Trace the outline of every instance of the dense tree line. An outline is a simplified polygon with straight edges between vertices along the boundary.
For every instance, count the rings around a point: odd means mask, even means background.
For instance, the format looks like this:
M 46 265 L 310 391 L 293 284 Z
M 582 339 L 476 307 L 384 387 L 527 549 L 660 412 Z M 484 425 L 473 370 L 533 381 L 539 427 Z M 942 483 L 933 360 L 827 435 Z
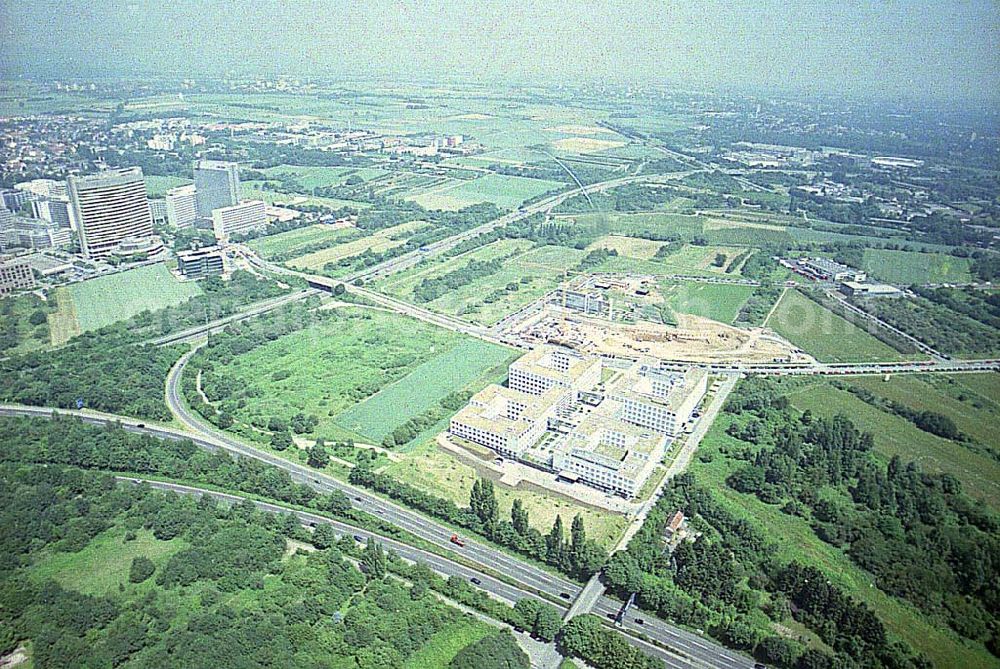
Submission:
M 847 417 L 817 418 L 808 412 L 799 415 L 785 404 L 769 401 L 776 391 L 761 380 L 747 387 L 749 397 L 732 400 L 727 409 L 740 417 L 728 428 L 729 435 L 753 445 L 732 455 L 747 462 L 726 479 L 729 487 L 756 496 L 766 503 L 781 505 L 784 512 L 807 518 L 819 538 L 842 549 L 853 561 L 876 576 L 875 584 L 889 594 L 907 599 L 929 615 L 945 622 L 964 637 L 986 643 L 995 651 L 1000 649 L 995 621 L 1000 610 L 1000 519 L 962 493 L 958 480 L 948 474 L 934 475 L 921 472 L 915 463 L 903 463 L 898 455 L 886 464 L 873 456 L 873 435 L 860 432 Z M 905 414 L 928 431 L 959 436 L 951 420 L 932 412 L 918 412 L 894 403 L 884 409 Z
M 914 286 L 912 290 L 922 297 L 930 301 L 948 308 L 955 312 L 962 314 L 992 328 L 1000 330 L 1000 294 L 990 291 L 979 290 L 972 288 L 954 288 L 942 287 L 933 289 Z
M 917 428 L 945 439 L 960 441 L 966 441 L 970 438 L 961 432 L 951 418 L 943 414 L 929 410 L 918 410 L 891 399 L 881 397 L 861 386 L 834 381 L 831 385 L 849 392 L 871 405 L 901 417 L 913 423 Z
M 430 302 L 448 293 L 484 277 L 490 276 L 502 270 L 505 263 L 512 256 L 504 256 L 485 261 L 472 259 L 464 266 L 437 276 L 422 279 L 412 290 L 413 298 L 419 303 Z
M 868 312 L 941 352 L 958 355 L 990 356 L 1000 351 L 1000 330 L 980 322 L 949 307 L 921 296 L 912 299 L 878 300 L 857 299 L 852 302 Z
M 460 508 L 450 500 L 432 495 L 395 479 L 387 474 L 377 473 L 365 465 L 352 468 L 349 479 L 351 483 L 369 488 L 442 520 L 480 534 L 499 544 L 556 567 L 575 577 L 586 578 L 599 570 L 607 558 L 606 552 L 586 536 L 582 517 L 574 517 L 568 541 L 561 518 L 557 516 L 551 531 L 545 536 L 529 525 L 527 513 L 519 503 L 514 503 L 510 520 L 500 519 L 492 482 L 488 480 L 477 481 L 472 490 L 469 508 Z

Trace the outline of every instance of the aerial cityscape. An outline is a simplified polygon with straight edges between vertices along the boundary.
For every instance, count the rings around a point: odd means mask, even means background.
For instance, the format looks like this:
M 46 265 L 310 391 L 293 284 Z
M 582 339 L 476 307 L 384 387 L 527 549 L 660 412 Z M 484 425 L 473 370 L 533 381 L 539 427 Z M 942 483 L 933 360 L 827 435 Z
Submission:
M 1000 667 L 1000 9 L 996 4 L 790 3 L 566 3 L 373 2 L 369 8 L 301 0 L 255 7 L 186 0 L 176 5 L 0 1 L 0 418 L 0 668 L 687 669 L 907 669 Z

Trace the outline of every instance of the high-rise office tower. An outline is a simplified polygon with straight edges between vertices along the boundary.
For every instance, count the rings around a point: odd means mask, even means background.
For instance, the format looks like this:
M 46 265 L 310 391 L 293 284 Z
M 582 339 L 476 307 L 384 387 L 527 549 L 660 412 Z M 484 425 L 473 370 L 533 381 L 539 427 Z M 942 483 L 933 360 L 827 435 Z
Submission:
M 196 191 L 197 213 L 199 219 L 211 219 L 212 212 L 216 209 L 234 206 L 239 203 L 239 183 L 238 164 L 234 162 L 209 160 L 200 160 L 194 164 L 194 183 Z
M 176 228 L 187 228 L 194 224 L 197 217 L 196 200 L 196 190 L 194 185 L 186 185 L 167 190 L 165 195 L 166 207 L 166 216 L 168 224 Z
M 70 198 L 83 252 L 88 259 L 103 259 L 114 252 L 122 240 L 129 238 L 148 237 L 154 235 L 153 227 L 142 170 L 138 167 L 111 170 L 87 176 L 70 176 L 68 180 Z

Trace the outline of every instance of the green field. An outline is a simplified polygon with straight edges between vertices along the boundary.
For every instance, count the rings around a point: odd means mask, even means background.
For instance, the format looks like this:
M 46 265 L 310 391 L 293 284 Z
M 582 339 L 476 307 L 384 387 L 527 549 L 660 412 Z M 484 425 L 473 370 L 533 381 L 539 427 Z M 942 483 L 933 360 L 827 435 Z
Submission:
M 408 657 L 403 665 L 403 669 L 446 669 L 457 653 L 467 646 L 491 634 L 495 629 L 487 624 L 470 618 L 452 624 L 437 632 L 413 654 Z
M 119 584 L 129 585 L 128 577 L 132 559 L 139 556 L 144 556 L 150 559 L 159 567 L 173 554 L 188 547 L 189 543 L 179 538 L 163 541 L 156 539 L 150 530 L 138 530 L 136 540 L 124 541 L 125 531 L 122 527 L 115 527 L 100 534 L 92 540 L 80 552 L 48 552 L 30 570 L 31 575 L 40 580 L 52 578 L 65 588 L 92 595 L 110 595 L 118 592 Z
M 261 171 L 269 178 L 279 179 L 286 177 L 293 179 L 304 189 L 309 190 L 317 188 L 341 185 L 351 177 L 356 177 L 364 181 L 373 179 L 388 173 L 384 170 L 368 168 L 310 166 L 281 165 Z
M 745 444 L 726 434 L 725 430 L 734 419 L 731 415 L 723 413 L 712 426 L 690 468 L 700 483 L 716 492 L 716 497 L 730 511 L 763 529 L 767 539 L 777 545 L 776 558 L 786 560 L 792 559 L 818 567 L 835 583 L 874 609 L 889 630 L 929 657 L 936 667 L 986 667 L 996 665 L 985 650 L 974 648 L 959 639 L 957 635 L 930 621 L 911 605 L 888 595 L 872 585 L 872 577 L 854 564 L 844 552 L 820 539 L 807 520 L 782 512 L 779 505 L 766 504 L 753 495 L 739 493 L 724 483 L 727 476 L 742 465 L 743 461 L 726 456 L 722 449 L 729 453 L 737 452 Z M 822 382 L 793 393 L 792 400 L 797 409 L 809 408 L 824 415 L 856 408 L 852 405 L 831 403 L 831 395 L 816 388 L 834 389 Z M 862 429 L 871 429 L 857 413 L 849 412 L 848 416 Z M 876 433 L 877 446 L 881 451 L 888 435 Z M 843 391 L 834 392 L 853 400 L 863 407 L 869 406 Z M 915 454 L 911 449 L 904 459 L 912 459 Z
M 477 323 L 489 325 L 540 297 L 558 285 L 564 276 L 564 271 L 572 267 L 585 255 L 584 251 L 554 245 L 535 248 L 529 240 L 499 240 L 488 245 L 446 260 L 436 260 L 419 265 L 384 279 L 377 284 L 379 290 L 404 299 L 413 300 L 413 288 L 425 278 L 434 278 L 463 267 L 473 259 L 483 261 L 514 254 L 497 273 L 477 279 L 468 284 L 456 288 L 425 305 L 438 312 L 456 315 Z M 511 284 L 516 285 L 516 290 L 505 290 Z
M 724 267 L 716 267 L 713 263 L 717 254 L 721 253 L 727 257 L 727 262 L 747 249 L 727 246 L 704 246 L 685 244 L 678 246 L 673 242 L 674 251 L 663 258 L 647 259 L 622 255 L 608 258 L 592 270 L 596 272 L 609 272 L 663 275 L 674 274 L 701 276 L 740 276 L 738 271 L 728 275 L 724 271 Z
M 152 198 L 160 198 L 164 197 L 167 190 L 180 186 L 187 185 L 193 183 L 192 179 L 173 176 L 145 175 L 144 179 L 148 196 Z
M 215 373 L 237 382 L 237 395 L 245 400 L 234 415 L 237 422 L 264 427 L 272 415 L 288 419 L 300 412 L 315 415 L 320 421 L 312 436 L 332 440 L 350 437 L 363 441 L 361 437 L 337 424 L 337 417 L 358 402 L 409 374 L 426 362 L 449 352 L 463 340 L 461 336 L 416 320 L 383 311 L 353 308 L 337 312 L 337 317 L 270 341 L 246 353 L 215 365 Z M 409 417 L 402 408 L 393 415 L 404 420 Z M 359 391 L 364 396 L 355 400 Z
M 378 253 L 405 243 L 405 235 L 427 224 L 419 221 L 412 221 L 378 231 L 364 237 L 347 242 L 333 245 L 328 248 L 308 253 L 288 261 L 289 265 L 297 269 L 319 269 L 328 263 L 355 256 L 369 250 L 374 253 Z
M 965 283 L 973 280 L 970 270 L 971 262 L 968 258 L 960 258 L 943 253 L 923 253 L 906 251 L 879 249 L 865 249 L 862 269 L 878 279 L 889 283 L 907 285 L 916 284 Z
M 488 174 L 470 181 L 453 181 L 441 186 L 405 198 L 429 209 L 457 210 L 473 204 L 491 202 L 502 208 L 514 209 L 520 206 L 524 201 L 550 191 L 564 187 L 564 183 L 539 179 L 491 174 Z
M 903 360 L 904 356 L 878 339 L 813 301 L 796 290 L 789 289 L 785 291 L 765 325 L 784 337 L 795 345 L 823 362 L 854 362 Z
M 395 428 L 410 418 L 424 413 L 449 393 L 468 388 L 474 391 L 483 386 L 486 382 L 476 383 L 483 375 L 509 361 L 513 355 L 510 349 L 478 340 L 464 339 L 449 350 L 434 356 L 415 368 L 407 375 L 336 417 L 336 422 L 347 429 L 371 438 L 378 443 Z
M 247 244 L 253 249 L 267 258 L 271 258 L 277 255 L 294 255 L 297 251 L 316 244 L 325 243 L 336 244 L 338 240 L 356 233 L 356 228 L 347 228 L 335 229 L 328 225 L 318 224 L 251 240 Z
M 661 284 L 661 289 L 670 308 L 676 312 L 696 315 L 730 324 L 734 321 L 740 310 L 753 291 L 753 286 L 713 284 L 694 282 L 682 282 L 670 284 Z
M 920 430 L 903 418 L 883 411 L 864 402 L 850 393 L 821 382 L 805 386 L 791 395 L 792 403 L 801 410 L 810 409 L 817 415 L 846 414 L 862 430 L 871 431 L 875 436 L 876 449 L 887 459 L 898 454 L 904 461 L 915 460 L 928 473 L 950 473 L 961 482 L 966 493 L 1000 511 L 1000 463 L 987 452 L 980 452 Z M 897 376 L 886 382 L 879 377 L 852 379 L 848 383 L 866 387 L 877 395 L 889 398 L 916 409 L 928 409 L 950 416 L 959 427 L 990 449 L 997 453 L 998 438 L 994 428 L 1000 419 L 1000 410 L 995 406 L 978 410 L 968 402 L 962 402 L 953 395 L 953 389 L 939 381 L 919 377 Z
M 197 282 L 178 282 L 162 263 L 158 263 L 87 280 L 68 287 L 80 330 L 85 331 L 94 330 L 134 316 L 146 310 L 152 311 L 184 302 L 202 292 Z
M 261 200 L 268 204 L 280 206 L 287 205 L 325 206 L 334 209 L 348 208 L 359 209 L 371 208 L 372 204 L 351 200 L 344 200 L 294 193 L 285 193 L 272 190 L 267 187 L 268 182 L 256 181 L 249 181 L 240 183 L 242 200 Z

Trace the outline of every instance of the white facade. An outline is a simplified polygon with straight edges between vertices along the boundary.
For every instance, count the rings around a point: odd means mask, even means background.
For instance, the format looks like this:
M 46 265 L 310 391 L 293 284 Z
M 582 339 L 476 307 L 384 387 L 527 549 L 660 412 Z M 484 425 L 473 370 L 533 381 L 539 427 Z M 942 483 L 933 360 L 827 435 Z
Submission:
M 252 200 L 228 207 L 219 208 L 212 211 L 213 230 L 218 241 L 227 240 L 233 235 L 241 234 L 267 226 L 266 207 L 264 201 Z
M 194 185 L 187 185 L 167 190 L 165 195 L 166 217 L 168 224 L 176 228 L 186 228 L 193 225 L 197 217 L 196 200 L 196 190 Z
M 679 433 L 707 391 L 707 373 L 700 369 L 692 369 L 683 374 L 666 374 L 643 368 L 636 373 L 632 373 L 626 377 L 626 382 L 632 386 L 619 394 L 623 405 L 622 420 L 639 426 L 648 428 L 664 435 L 675 436 Z

